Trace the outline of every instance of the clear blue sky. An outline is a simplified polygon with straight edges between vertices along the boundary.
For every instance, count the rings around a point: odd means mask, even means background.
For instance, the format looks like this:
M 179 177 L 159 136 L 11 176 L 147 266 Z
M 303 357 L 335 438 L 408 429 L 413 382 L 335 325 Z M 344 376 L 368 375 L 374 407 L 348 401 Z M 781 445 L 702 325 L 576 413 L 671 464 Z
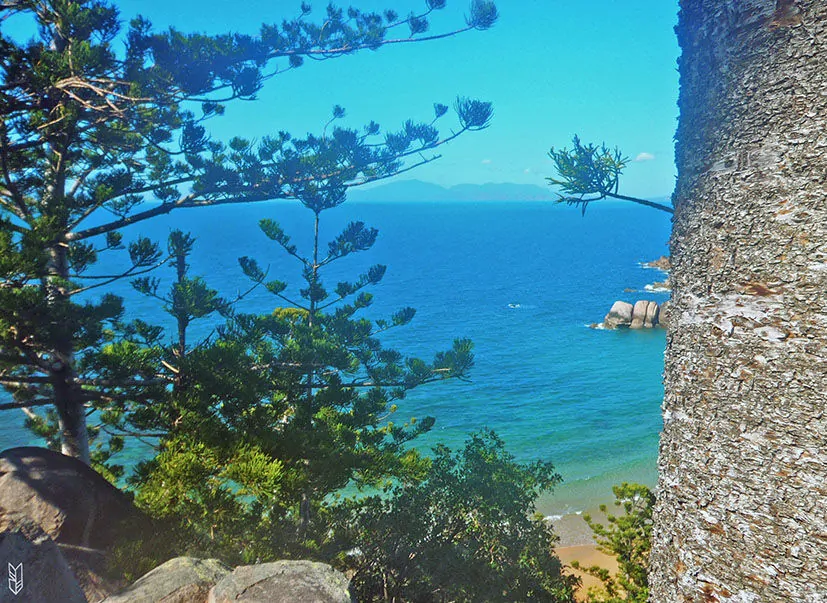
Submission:
M 235 134 L 252 137 L 284 129 L 296 133 L 319 132 L 335 103 L 347 109 L 346 125 L 358 126 L 373 120 L 392 130 L 408 118 L 430 120 L 434 101 L 451 105 L 457 94 L 493 101 L 496 114 L 489 130 L 468 134 L 443 149 L 443 159 L 402 176 L 449 186 L 462 183 L 509 182 L 545 185 L 544 177 L 550 175 L 549 146 L 566 146 L 575 132 L 586 142 L 606 142 L 638 161 L 631 164 L 622 183 L 623 193 L 648 197 L 668 195 L 674 187 L 673 137 L 677 115 L 677 44 L 673 30 L 677 13 L 677 0 L 592 0 L 588 2 L 553 0 L 498 0 L 500 20 L 492 30 L 470 32 L 446 40 L 389 47 L 322 62 L 308 61 L 305 66 L 270 80 L 255 102 L 230 105 L 226 117 L 212 122 L 212 131 L 221 137 Z M 182 30 L 255 32 L 259 24 L 297 15 L 300 0 L 118 0 L 124 22 L 141 13 L 161 29 L 173 25 Z M 432 18 L 432 33 L 462 25 L 469 0 L 448 0 L 448 7 Z M 392 7 L 401 14 L 423 7 L 425 0 L 353 0 L 351 4 L 369 11 Z M 313 1 L 314 15 L 320 19 L 327 2 Z M 453 124 L 450 113 L 440 122 L 445 130 Z

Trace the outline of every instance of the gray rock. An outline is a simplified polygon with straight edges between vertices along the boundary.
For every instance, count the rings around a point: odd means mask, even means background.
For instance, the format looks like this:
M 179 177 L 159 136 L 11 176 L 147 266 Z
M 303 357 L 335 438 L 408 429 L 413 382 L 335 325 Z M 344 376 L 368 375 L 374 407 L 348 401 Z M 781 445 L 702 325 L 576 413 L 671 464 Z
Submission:
M 326 564 L 308 561 L 276 561 L 278 562 L 239 567 L 222 579 L 210 592 L 208 603 L 224 603 L 240 601 L 252 603 L 350 603 L 352 600 L 348 590 L 349 582 L 346 576 Z
M 133 506 L 131 500 L 91 468 L 78 460 L 47 449 L 34 447 L 19 447 L 0 452 L 0 531 L 6 527 L 12 516 L 19 514 L 31 519 L 57 544 L 89 600 L 97 601 L 121 588 L 123 583 L 106 576 L 106 550 L 117 543 L 132 540 L 140 534 L 151 532 L 149 520 Z
M 653 301 L 648 301 L 643 327 L 648 328 L 652 328 L 658 324 L 659 312 L 659 307 L 657 303 Z
M 113 544 L 121 536 L 123 524 L 130 522 L 141 523 L 149 521 L 133 505 L 130 499 L 91 468 L 78 460 L 47 449 L 35 447 L 22 447 L 4 450 L 0 455 L 0 526 L 5 514 L 10 512 L 22 514 L 36 522 L 53 539 L 59 543 L 101 549 Z
M 87 599 L 74 576 L 70 567 L 55 542 L 43 531 L 37 523 L 26 517 L 9 513 L 5 517 L 4 527 L 0 535 L 0 567 L 3 571 L 3 579 L 0 583 L 0 603 L 19 603 L 24 601 L 28 603 L 86 603 Z M 20 589 L 16 594 L 12 590 L 12 575 Z M 11 574 L 6 577 L 7 570 Z
M 620 301 L 616 301 L 609 312 L 604 319 L 603 323 L 605 328 L 610 329 L 615 329 L 620 326 L 628 326 L 632 323 L 633 305 L 626 302 Z
M 103 603 L 204 603 L 207 599 L 210 589 L 223 578 L 230 573 L 230 569 L 218 560 L 212 559 L 205 560 L 188 557 L 179 557 L 170 560 L 139 578 L 135 583 L 119 593 L 105 599 Z
M 644 325 L 649 301 L 640 300 L 635 303 L 633 309 L 630 327 L 632 329 L 641 329 Z

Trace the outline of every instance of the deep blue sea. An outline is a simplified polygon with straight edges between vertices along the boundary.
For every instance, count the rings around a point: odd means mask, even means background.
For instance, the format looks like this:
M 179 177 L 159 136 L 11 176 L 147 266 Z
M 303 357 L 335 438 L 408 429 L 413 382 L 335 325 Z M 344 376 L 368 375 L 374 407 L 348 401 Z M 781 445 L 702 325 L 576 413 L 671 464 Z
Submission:
M 331 286 L 377 262 L 390 266 L 384 281 L 372 291 L 376 299 L 368 315 L 378 318 L 406 305 L 418 309 L 412 325 L 388 334 L 387 343 L 407 354 L 429 358 L 436 352 L 448 348 L 455 337 L 470 337 L 475 343 L 476 364 L 469 383 L 458 381 L 419 387 L 400 403 L 396 421 L 428 415 L 436 416 L 435 430 L 417 442 L 425 450 L 438 441 L 459 448 L 468 433 L 486 426 L 495 430 L 519 460 L 552 460 L 565 482 L 542 500 L 541 511 L 551 515 L 583 510 L 611 500 L 611 486 L 625 480 L 655 485 L 665 336 L 662 330 L 616 332 L 591 329 L 587 325 L 600 322 L 615 300 L 653 299 L 662 303 L 666 295 L 641 291 L 646 284 L 663 279 L 663 274 L 640 265 L 667 253 L 670 217 L 658 211 L 619 204 L 593 205 L 584 217 L 575 209 L 544 202 L 464 203 L 351 203 L 322 214 L 322 234 L 329 240 L 350 220 L 362 220 L 381 231 L 372 251 L 351 257 L 331 266 L 326 280 Z M 312 231 L 311 213 L 292 201 L 182 211 L 125 230 L 126 242 L 140 234 L 163 240 L 172 227 L 191 231 L 198 238 L 191 262 L 193 274 L 201 274 L 226 297 L 249 287 L 236 262 L 241 255 L 256 257 L 272 277 L 299 285 L 299 267 L 258 231 L 257 220 L 265 216 L 279 221 L 300 247 L 308 245 Z M 0 413 L 0 448 L 38 443 L 22 429 L 22 414 Z M 127 298 L 128 314 L 157 322 L 161 316 L 156 302 L 136 295 L 127 283 L 114 290 Z M 243 308 L 264 311 L 280 305 L 265 291 L 257 291 L 243 301 Z M 99 272 L 115 269 L 121 260 L 109 259 Z M 127 462 L 138 452 L 124 451 Z M 640 293 L 623 293 L 626 288 L 641 289 Z

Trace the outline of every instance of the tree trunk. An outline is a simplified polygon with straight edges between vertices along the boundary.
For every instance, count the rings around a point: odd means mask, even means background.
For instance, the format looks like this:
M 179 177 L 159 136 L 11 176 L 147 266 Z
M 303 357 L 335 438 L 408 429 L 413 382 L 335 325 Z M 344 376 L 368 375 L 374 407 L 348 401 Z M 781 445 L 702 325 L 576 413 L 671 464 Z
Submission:
M 678 179 L 672 249 L 673 298 L 665 368 L 664 428 L 660 446 L 660 477 L 650 572 L 651 601 L 823 602 L 827 588 L 827 413 L 827 34 L 827 2 L 820 0 L 681 0 L 678 34 L 683 53 L 680 62 L 680 118 L 676 148 Z
M 61 450 L 63 454 L 76 458 L 90 465 L 90 451 L 87 430 L 86 409 L 82 396 L 82 391 L 75 381 L 74 341 L 58 326 L 54 342 L 53 365 L 50 376 L 60 430 Z M 67 292 L 61 282 L 68 277 L 69 271 L 66 245 L 58 244 L 50 250 L 49 272 L 53 276 L 45 280 L 50 303 L 55 309 L 62 303 L 66 303 Z

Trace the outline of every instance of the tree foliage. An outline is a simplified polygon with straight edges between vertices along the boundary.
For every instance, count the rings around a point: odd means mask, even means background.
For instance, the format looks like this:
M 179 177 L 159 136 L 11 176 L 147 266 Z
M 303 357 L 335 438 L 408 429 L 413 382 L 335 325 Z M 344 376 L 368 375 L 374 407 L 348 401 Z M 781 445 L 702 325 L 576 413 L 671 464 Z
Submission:
M 391 420 L 396 410 L 393 402 L 404 397 L 408 390 L 427 383 L 464 377 L 474 364 L 470 341 L 461 339 L 428 362 L 383 347 L 380 334 L 409 324 L 416 312 L 404 307 L 389 317 L 372 320 L 366 316 L 374 299 L 368 290 L 381 282 L 387 266 L 376 264 L 352 280 L 327 286 L 322 273 L 332 265 L 373 247 L 379 232 L 361 222 L 351 222 L 324 247 L 319 234 L 322 215 L 342 202 L 340 196 L 320 193 L 301 199 L 312 218 L 310 248 L 302 251 L 276 221 L 264 218 L 258 225 L 277 251 L 291 256 L 301 270 L 303 283 L 297 287 L 271 278 L 255 258 L 239 257 L 240 267 L 256 287 L 270 292 L 276 309 L 263 315 L 238 313 L 236 301 L 224 299 L 197 277 L 189 277 L 186 259 L 194 241 L 178 231 L 169 237 L 177 276 L 168 295 L 158 295 L 157 280 L 139 279 L 134 284 L 141 292 L 161 300 L 178 327 L 172 345 L 154 347 L 155 354 L 174 376 L 174 386 L 149 406 L 123 407 L 119 429 L 147 431 L 160 438 L 158 455 L 142 465 L 132 482 L 138 493 L 138 502 L 154 516 L 180 522 L 201 551 L 246 561 L 291 556 L 329 557 L 337 548 L 330 540 L 332 497 L 345 488 L 381 487 L 393 480 L 417 480 L 427 468 L 427 461 L 406 444 L 432 427 L 434 418 L 425 417 L 398 424 Z M 187 344 L 191 321 L 205 319 L 211 313 L 223 313 L 228 319 L 214 337 Z M 161 330 L 155 330 L 156 341 L 162 341 Z
M 553 163 L 557 176 L 546 178 L 550 185 L 559 187 L 558 202 L 563 202 L 571 206 L 579 206 L 584 215 L 589 203 L 609 198 L 628 201 L 667 212 L 674 213 L 671 207 L 644 199 L 619 194 L 620 176 L 629 163 L 629 158 L 624 156 L 618 148 L 610 149 L 606 145 L 584 144 L 576 134 L 572 141 L 572 148 L 550 149 L 549 156 Z
M 164 366 L 146 362 L 153 333 L 140 326 L 126 332 L 123 301 L 107 289 L 118 280 L 146 275 L 172 258 L 171 252 L 144 237 L 124 242 L 121 228 L 179 209 L 286 198 L 307 199 L 315 195 L 343 198 L 346 188 L 385 178 L 437 158 L 436 149 L 463 133 L 486 127 L 492 111 L 490 104 L 475 100 L 457 101 L 459 127 L 441 137 L 434 123 L 448 111 L 437 103 L 434 118 L 422 122 L 406 121 L 400 129 L 384 129 L 372 121 L 359 129 L 339 126 L 345 110 L 337 106 L 321 134 L 296 137 L 285 131 L 264 133 L 254 141 L 236 138 L 224 142 L 211 137 L 206 126 L 223 114 L 227 103 L 252 99 L 271 77 L 301 66 L 307 58 L 328 59 L 363 50 L 442 37 L 493 25 L 498 15 L 492 2 L 473 0 L 463 28 L 426 36 L 429 15 L 446 4 L 429 0 L 421 12 L 402 17 L 390 10 L 380 14 L 330 6 L 316 19 L 305 2 L 298 18 L 262 25 L 257 35 L 232 34 L 210 35 L 155 30 L 147 19 L 137 16 L 124 29 L 117 7 L 106 1 L 76 0 L 2 0 L 2 25 L 11 17 L 35 24 L 38 34 L 24 43 L 0 29 L 0 320 L 0 382 L 11 397 L 0 409 L 25 410 L 30 426 L 70 455 L 99 464 L 123 446 L 120 437 L 98 438 L 99 449 L 90 455 L 88 438 L 100 434 L 101 427 L 87 426 L 87 415 L 107 416 L 125 404 L 151 404 L 176 379 Z M 125 259 L 119 271 L 99 268 L 111 254 Z M 179 286 L 202 290 L 204 284 L 193 280 Z
M 594 603 L 620 603 L 625 602 L 644 603 L 648 601 L 649 593 L 647 573 L 652 531 L 652 513 L 655 501 L 654 495 L 645 485 L 625 483 L 613 487 L 613 492 L 616 499 L 614 505 L 623 512 L 617 515 L 607 514 L 607 525 L 596 522 L 587 514 L 583 517 L 594 533 L 600 550 L 617 558 L 619 572 L 614 576 L 606 569 L 598 566 L 582 567 L 576 562 L 572 565 L 598 578 L 603 582 L 605 593 L 589 593 L 589 602 Z M 607 506 L 601 505 L 600 512 L 607 513 Z
M 356 548 L 342 559 L 343 566 L 354 571 L 351 585 L 359 601 L 458 601 L 473 602 L 544 601 L 555 602 L 572 601 L 577 579 L 562 573 L 561 563 L 552 550 L 557 539 L 541 516 L 532 516 L 537 495 L 561 482 L 549 462 L 519 463 L 506 451 L 503 442 L 491 431 L 482 431 L 471 436 L 461 451 L 453 452 L 441 445 L 435 449 L 432 463 L 423 480 L 396 484 L 386 496 L 376 496 L 343 507 L 347 529 Z

